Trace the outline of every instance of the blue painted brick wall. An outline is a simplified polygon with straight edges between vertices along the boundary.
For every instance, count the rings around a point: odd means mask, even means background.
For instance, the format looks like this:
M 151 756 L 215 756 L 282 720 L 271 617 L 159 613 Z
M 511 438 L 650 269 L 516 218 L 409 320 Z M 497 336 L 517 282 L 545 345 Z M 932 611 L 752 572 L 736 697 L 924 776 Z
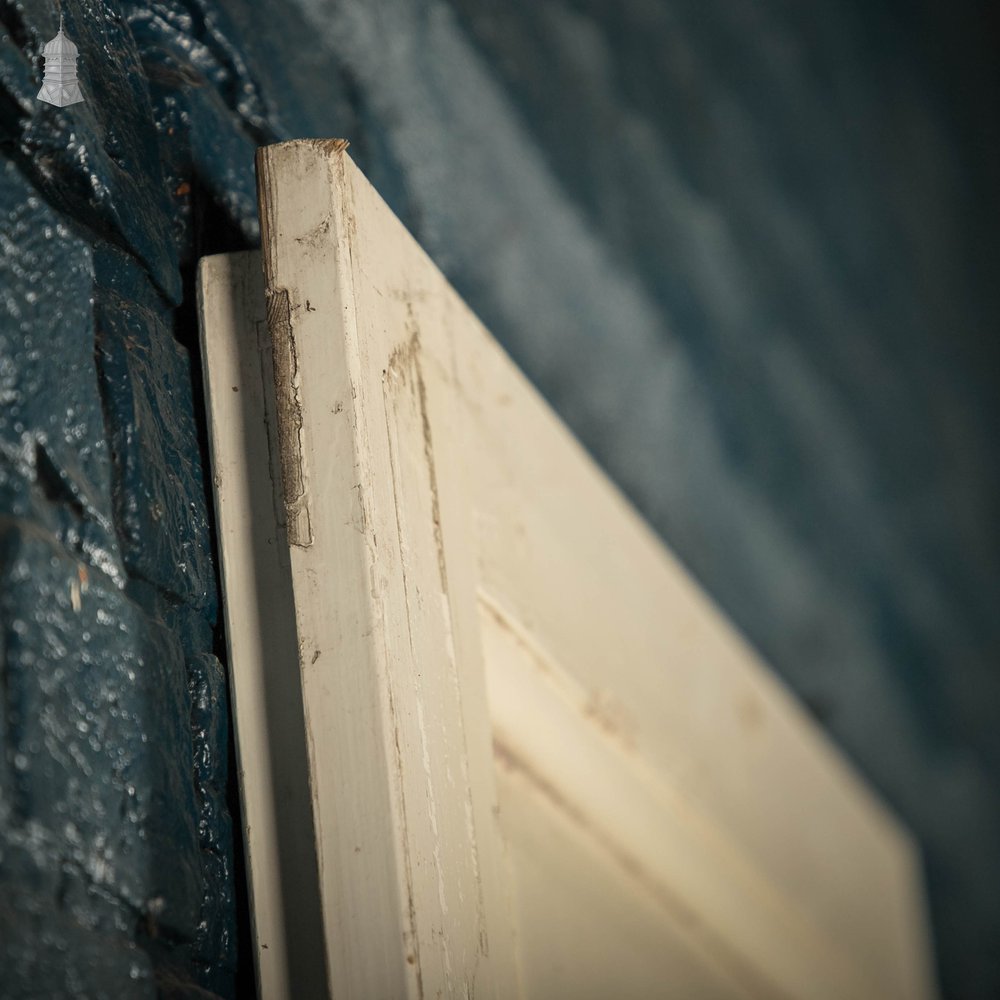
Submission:
M 242 246 L 257 236 L 250 157 L 257 140 L 251 92 L 211 12 L 169 3 L 150 9 L 127 4 L 65 5 L 68 34 L 79 44 L 86 103 L 64 111 L 37 102 L 41 45 L 55 32 L 55 10 L 49 3 L 3 6 L 2 119 L 0 370 L 4 395 L 0 418 L 0 583 L 2 675 L 0 801 L 0 992 L 5 996 L 233 996 L 236 988 L 236 875 L 229 801 L 227 682 L 219 659 L 218 602 L 201 442 L 191 284 L 193 263 L 202 252 Z

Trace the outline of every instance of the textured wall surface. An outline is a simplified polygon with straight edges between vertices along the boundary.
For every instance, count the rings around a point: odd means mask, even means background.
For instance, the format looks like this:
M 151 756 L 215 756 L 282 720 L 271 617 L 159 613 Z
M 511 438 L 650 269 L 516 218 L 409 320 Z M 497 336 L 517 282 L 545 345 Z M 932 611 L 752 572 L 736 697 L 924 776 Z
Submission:
M 190 267 L 200 252 L 256 238 L 250 158 L 255 144 L 253 91 L 222 33 L 204 15 L 176 3 L 151 11 L 126 4 L 66 5 L 67 29 L 81 49 L 86 104 L 62 110 L 37 102 L 41 46 L 56 30 L 53 4 L 4 4 L 0 56 L 2 179 L 0 186 L 0 609 L 0 991 L 6 996 L 99 997 L 232 995 L 234 985 L 237 887 L 229 813 L 226 684 L 217 649 L 218 602 L 190 352 L 195 343 Z
M 450 0 L 187 0 L 147 4 L 66 0 L 67 31 L 80 47 L 85 104 L 59 110 L 37 102 L 41 46 L 56 30 L 54 3 L 0 0 L 0 742 L 0 991 L 9 996 L 229 996 L 246 990 L 236 971 L 238 869 L 227 805 L 234 806 L 203 451 L 191 279 L 197 256 L 256 242 L 251 151 L 261 142 L 296 136 L 347 136 L 360 166 L 565 419 L 920 838 L 926 854 L 942 980 L 951 998 L 1000 996 L 1000 615 L 1000 460 L 995 447 L 1000 381 L 1000 85 L 997 22 L 985 3 L 686 0 Z

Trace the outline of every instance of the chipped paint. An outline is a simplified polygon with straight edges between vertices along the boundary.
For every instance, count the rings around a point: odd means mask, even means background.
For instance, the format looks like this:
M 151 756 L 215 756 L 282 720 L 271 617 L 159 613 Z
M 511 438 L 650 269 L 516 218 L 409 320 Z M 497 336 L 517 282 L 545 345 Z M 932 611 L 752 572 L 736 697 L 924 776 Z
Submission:
M 267 316 L 272 349 L 278 443 L 281 469 L 282 493 L 289 544 L 305 547 L 311 545 L 313 540 L 302 445 L 303 423 L 297 352 L 289 292 L 284 289 L 272 289 L 267 293 Z

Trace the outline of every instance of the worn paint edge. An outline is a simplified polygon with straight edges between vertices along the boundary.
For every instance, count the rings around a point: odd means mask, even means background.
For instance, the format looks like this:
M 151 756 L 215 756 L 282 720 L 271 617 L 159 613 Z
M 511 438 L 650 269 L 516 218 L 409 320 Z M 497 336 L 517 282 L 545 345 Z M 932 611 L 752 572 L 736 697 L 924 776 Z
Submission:
M 313 541 L 312 524 L 307 492 L 302 440 L 303 415 L 298 383 L 299 369 L 298 354 L 292 321 L 289 291 L 285 287 L 266 290 L 267 324 L 271 339 L 282 494 L 289 544 L 307 548 Z

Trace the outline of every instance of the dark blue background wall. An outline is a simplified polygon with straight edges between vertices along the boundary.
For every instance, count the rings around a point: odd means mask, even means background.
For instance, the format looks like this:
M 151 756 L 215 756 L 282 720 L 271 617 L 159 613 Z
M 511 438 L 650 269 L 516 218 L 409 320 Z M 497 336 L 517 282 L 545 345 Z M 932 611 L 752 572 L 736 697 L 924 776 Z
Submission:
M 147 4 L 66 0 L 67 31 L 79 46 L 86 104 L 60 110 L 37 102 L 41 45 L 56 32 L 54 3 L 2 0 L 0 50 L 0 896 L 0 993 L 11 996 L 231 996 L 249 988 L 236 960 L 241 879 L 228 811 L 235 808 L 199 392 L 191 274 L 200 254 L 252 246 L 257 238 L 251 154 L 258 143 L 295 136 L 348 136 L 358 163 L 564 418 L 923 841 L 943 980 L 949 997 L 1000 997 L 1000 670 L 999 394 L 1000 38 L 990 4 L 761 0 L 551 0 L 503 4 L 486 0 L 192 0 Z

